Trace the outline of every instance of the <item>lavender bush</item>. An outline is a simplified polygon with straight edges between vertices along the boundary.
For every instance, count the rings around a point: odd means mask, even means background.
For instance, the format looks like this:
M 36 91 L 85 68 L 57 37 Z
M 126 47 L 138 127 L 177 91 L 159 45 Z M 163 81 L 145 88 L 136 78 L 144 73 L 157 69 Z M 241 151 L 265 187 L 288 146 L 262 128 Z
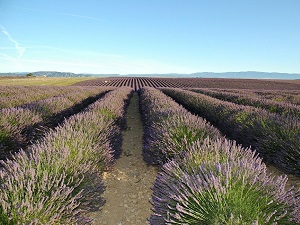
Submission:
M 14 108 L 5 108 L 0 110 L 0 139 L 1 143 L 0 150 L 0 158 L 6 158 L 9 153 L 14 151 L 21 147 L 25 147 L 27 143 L 34 139 L 37 134 L 41 127 L 43 128 L 47 127 L 46 122 L 49 123 L 48 120 L 55 121 L 59 120 L 59 118 L 68 114 L 72 113 L 72 107 L 75 108 L 76 104 L 82 101 L 90 95 L 101 95 L 109 90 L 105 88 L 100 89 L 98 88 L 91 88 L 88 92 L 83 95 L 77 95 L 87 90 L 83 88 L 72 88 L 76 90 L 72 92 L 70 90 L 66 96 L 54 97 L 48 98 L 30 103 L 25 105 Z M 71 97 L 76 95 L 76 97 Z
M 300 95 L 299 90 L 288 91 L 286 90 L 279 90 L 273 91 L 269 90 L 267 91 L 255 90 L 257 91 L 252 91 L 256 94 L 263 97 L 274 101 L 281 102 L 288 102 L 292 104 L 300 105 Z
M 173 158 L 179 155 L 187 149 L 188 149 L 189 145 L 198 140 L 201 141 L 209 136 L 213 138 L 221 137 L 219 131 L 210 125 L 204 120 L 189 113 L 184 110 L 180 110 L 182 114 L 174 114 L 170 113 L 167 120 L 162 121 L 161 123 L 154 123 L 152 127 L 152 131 L 150 144 L 150 148 L 160 153 L 160 159 L 164 162 Z
M 128 87 L 122 87 L 117 89 L 119 91 L 113 91 L 108 93 L 103 100 L 98 101 L 88 107 L 86 110 L 98 110 L 101 115 L 114 120 L 119 129 L 115 129 L 113 133 L 110 136 L 110 140 L 112 144 L 112 148 L 114 149 L 114 153 L 113 153 L 115 158 L 119 157 L 121 153 L 121 149 L 122 137 L 121 130 L 126 128 L 126 122 L 124 114 L 125 114 L 125 109 L 129 103 L 129 98 L 133 93 L 133 89 Z
M 10 153 L 9 150 L 16 148 L 21 145 L 26 141 L 24 136 L 22 133 L 23 129 L 33 124 L 41 121 L 40 117 L 28 109 L 25 109 L 18 107 L 12 108 L 4 109 L 0 110 L 0 157 L 4 158 Z
M 171 96 L 190 110 L 205 118 L 222 131 L 227 136 L 246 146 L 252 146 L 263 156 L 265 160 L 273 163 L 278 168 L 286 172 L 300 175 L 299 165 L 300 151 L 300 120 L 294 117 L 278 116 L 280 115 L 270 113 L 265 110 L 247 106 L 243 106 L 219 100 L 205 95 L 178 89 L 163 89 L 164 92 Z
M 0 89 L 0 109 L 3 108 L 9 108 L 31 103 L 32 102 L 48 98 L 65 94 L 72 92 L 77 88 L 72 87 L 68 87 L 46 86 L 14 86 L 13 88 L 10 86 L 1 86 Z
M 161 164 L 174 157 L 187 149 L 189 145 L 197 140 L 202 140 L 208 136 L 215 138 L 221 136 L 218 130 L 213 127 L 204 120 L 190 113 L 171 99 L 158 90 L 153 88 L 143 88 L 141 91 L 141 107 L 145 125 L 144 134 L 144 145 L 143 150 L 144 158 L 148 163 Z
M 102 91 L 104 87 L 95 87 L 97 86 L 89 87 L 81 87 L 67 86 L 63 87 L 53 86 L 14 86 L 13 88 L 10 86 L 0 86 L 0 109 L 14 107 L 29 104 L 33 102 L 48 98 L 62 96 L 67 96 L 72 93 L 78 92 L 83 93 L 88 97 L 96 94 Z M 112 88 L 106 87 L 106 89 L 114 89 Z
M 57 113 L 74 105 L 74 102 L 73 102 L 68 99 L 64 97 L 51 97 L 53 98 L 49 98 L 38 101 L 35 102 L 27 105 L 24 107 L 29 109 L 36 114 L 39 115 L 44 119 L 51 116 L 52 115 Z
M 150 224 L 252 224 L 296 224 L 300 222 L 300 216 L 299 198 L 300 190 L 296 191 L 292 189 L 286 190 L 285 185 L 288 178 L 284 177 L 275 178 L 266 173 L 266 167 L 253 151 L 249 149 L 244 149 L 232 142 L 222 139 L 215 141 L 206 138 L 203 142 L 196 142 L 190 147 L 185 156 L 178 160 L 174 160 L 167 163 L 163 166 L 156 179 L 153 190 L 154 191 L 152 200 L 154 209 L 153 215 L 149 218 Z
M 115 121 L 119 118 L 109 116 L 101 110 L 103 105 L 119 116 L 124 116 L 124 105 L 132 89 L 120 88 L 108 94 L 102 99 L 95 103 L 84 112 L 73 116 L 68 119 L 60 126 L 46 135 L 43 139 L 34 144 L 27 152 L 21 150 L 18 154 L 14 155 L 12 160 L 8 160 L 2 163 L 3 168 L 0 173 L 0 200 L 0 224 L 86 224 L 90 223 L 90 219 L 86 218 L 85 212 L 91 205 L 94 198 L 99 195 L 99 189 L 102 185 L 97 174 L 107 168 L 112 162 L 114 141 L 111 136 L 120 129 Z
M 81 191 L 73 195 L 73 191 L 76 186 L 70 185 L 70 183 L 78 185 L 82 184 L 83 174 L 81 174 L 81 179 L 75 176 L 71 177 L 67 176 L 64 171 L 44 170 L 43 164 L 38 161 L 40 160 L 44 161 L 45 159 L 40 159 L 37 152 L 33 153 L 34 159 L 30 158 L 22 151 L 17 158 L 18 162 L 8 161 L 5 165 L 5 170 L 0 172 L 1 188 L 0 194 L 1 202 L 0 224 L 58 224 L 58 220 L 62 224 L 69 224 L 76 223 L 78 218 L 76 216 L 79 212 L 79 200 L 81 197 Z M 59 164 L 59 162 L 54 163 Z
M 300 118 L 300 106 L 286 102 L 280 102 L 272 100 L 267 99 L 256 95 L 252 96 L 248 94 L 244 94 L 236 93 L 221 91 L 214 89 L 213 90 L 209 89 L 189 89 L 189 90 L 211 96 L 212 97 L 217 98 L 221 100 L 228 101 L 238 104 L 243 105 L 247 105 L 262 108 L 267 110 L 273 113 L 277 113 L 283 115 L 287 115 L 296 117 Z

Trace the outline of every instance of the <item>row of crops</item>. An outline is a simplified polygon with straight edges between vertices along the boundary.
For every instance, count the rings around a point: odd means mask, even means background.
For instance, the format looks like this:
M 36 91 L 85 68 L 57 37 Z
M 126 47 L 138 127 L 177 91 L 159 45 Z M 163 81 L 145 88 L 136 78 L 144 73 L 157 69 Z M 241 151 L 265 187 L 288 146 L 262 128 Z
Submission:
M 54 129 L 51 130 L 25 150 L 21 149 L 9 159 L 1 161 L 0 180 L 0 224 L 86 224 L 92 221 L 84 215 L 93 206 L 93 202 L 99 200 L 103 187 L 99 174 L 110 167 L 115 157 L 119 154 L 118 149 L 122 140 L 121 130 L 124 126 L 124 109 L 132 92 L 132 88 L 120 88 L 107 93 L 103 97 L 87 107 L 82 111 L 68 118 Z M 107 88 L 98 89 L 97 93 L 103 93 Z
M 244 89 L 231 89 L 211 88 L 207 88 L 203 90 L 209 90 L 215 92 L 221 92 L 224 94 L 226 93 L 230 95 L 231 94 L 238 94 L 242 99 L 246 96 L 256 98 L 271 100 L 275 102 L 284 103 L 284 102 L 299 105 L 300 103 L 300 93 L 298 89 L 292 90 L 272 90 Z M 236 95 L 234 96 L 228 96 L 229 99 L 233 98 L 231 97 L 236 97 Z
M 140 102 L 140 108 L 144 126 L 143 158 L 147 163 L 157 165 L 161 168 L 154 183 L 152 200 L 153 213 L 149 219 L 150 224 L 300 224 L 300 189 L 287 188 L 287 176 L 275 177 L 267 172 L 267 167 L 263 161 L 271 162 L 282 170 L 299 176 L 300 129 L 297 114 L 297 106 L 293 101 L 294 106 L 293 110 L 276 112 L 268 110 L 269 104 L 277 105 L 279 96 L 298 96 L 298 91 L 265 91 L 253 92 L 253 96 L 266 96 L 267 100 L 254 101 L 240 92 L 251 92 L 245 90 L 217 91 L 223 94 L 232 93 L 243 95 L 242 102 L 232 100 L 210 95 L 218 90 L 196 89 L 192 91 L 175 88 L 164 88 L 160 89 L 139 86 Z M 33 89 L 23 87 L 1 90 L 1 97 L 15 99 L 14 105 L 5 105 L 9 100 L 3 100 L 0 122 L 0 145 L 2 161 L 0 161 L 0 224 L 88 224 L 92 222 L 87 213 L 95 208 L 100 201 L 104 188 L 100 174 L 111 167 L 115 158 L 121 154 L 122 131 L 126 126 L 124 114 L 133 89 L 126 83 L 121 87 L 106 85 L 99 87 L 87 87 L 53 88 L 52 93 L 49 87 Z M 25 99 L 20 90 L 29 90 Z
M 290 97 L 286 98 L 287 94 L 282 92 L 280 96 L 278 92 L 274 100 L 266 98 L 254 93 L 249 91 L 236 93 L 214 89 L 187 89 L 195 92 L 200 93 L 225 101 L 227 101 L 242 105 L 247 105 L 262 108 L 274 113 L 278 113 L 282 115 L 289 115 L 294 116 L 300 118 L 300 92 L 296 93 L 290 92 L 288 96 Z
M 85 86 L 101 86 L 120 87 L 125 86 L 133 88 L 135 91 L 140 89 L 141 88 L 146 86 L 153 87 L 174 87 L 178 88 L 182 86 L 176 79 L 160 78 L 161 79 L 155 78 L 149 78 L 145 77 L 135 78 L 127 77 L 129 78 L 102 78 L 94 80 L 86 81 L 75 84 L 76 86 L 80 85 Z
M 0 110 L 0 159 L 7 158 L 11 152 L 24 147 L 35 140 L 44 133 L 47 129 L 55 126 L 65 118 L 77 112 L 106 93 L 106 92 L 112 88 L 95 87 L 91 88 L 81 87 L 70 87 L 62 89 L 55 87 L 41 87 L 40 89 L 36 87 L 17 87 L 13 88 L 2 88 L 1 92 L 2 98 L 0 101 L 2 107 Z M 15 107 L 10 107 L 12 105 Z
M 90 95 L 97 92 L 97 88 L 102 89 L 104 88 L 96 87 L 93 88 L 89 87 L 75 87 L 67 86 L 69 87 L 47 86 L 0 86 L 0 109 L 14 107 L 31 103 L 32 102 L 52 97 L 58 97 L 73 94 L 71 93 L 76 93 L 79 95 Z
M 152 87 L 157 88 L 161 87 L 180 88 L 226 88 L 249 89 L 272 90 L 300 90 L 300 84 L 295 81 L 285 82 L 272 80 L 238 79 L 230 79 L 196 78 L 188 78 L 154 77 L 132 77 L 120 76 L 118 77 L 111 77 L 101 78 L 79 82 L 73 85 L 78 86 L 101 86 L 120 87 L 125 86 L 133 88 L 134 90 L 138 90 L 143 87 Z
M 152 202 L 154 212 L 149 219 L 150 224 L 279 224 L 300 224 L 300 190 L 286 188 L 287 177 L 274 177 L 266 172 L 266 166 L 258 155 L 249 148 L 244 148 L 222 136 L 218 130 L 205 120 L 192 114 L 172 99 L 155 88 L 145 88 L 140 91 L 141 110 L 145 127 L 143 153 L 144 159 L 149 163 L 161 165 L 161 169 L 154 184 Z M 186 91 L 166 89 L 162 90 L 178 100 L 180 95 Z M 197 102 L 190 91 L 181 102 L 188 106 L 193 102 Z M 209 108 L 209 104 L 200 106 L 204 108 Z
M 266 162 L 271 162 L 278 168 L 289 173 L 300 175 L 300 121 L 298 117 L 284 115 L 276 113 L 272 113 L 262 108 L 235 104 L 231 102 L 221 100 L 202 94 L 180 89 L 163 89 L 163 92 L 167 94 L 191 111 L 208 120 L 220 130 L 223 134 L 232 139 L 245 146 L 252 146 L 264 158 Z

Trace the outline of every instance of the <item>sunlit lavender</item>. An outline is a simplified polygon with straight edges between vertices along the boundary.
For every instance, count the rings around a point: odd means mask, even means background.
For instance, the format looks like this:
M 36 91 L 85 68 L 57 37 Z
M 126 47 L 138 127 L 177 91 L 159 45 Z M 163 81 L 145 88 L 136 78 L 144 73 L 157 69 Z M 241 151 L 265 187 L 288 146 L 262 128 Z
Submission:
M 145 124 L 144 137 L 144 157 L 146 161 L 154 163 L 163 163 L 184 152 L 190 144 L 198 140 L 202 140 L 209 136 L 214 138 L 221 137 L 220 132 L 204 120 L 203 119 L 193 115 L 176 103 L 171 99 L 158 90 L 153 88 L 143 88 L 140 95 L 142 112 Z
M 124 108 L 132 89 L 120 88 L 108 94 L 102 99 L 97 102 L 82 113 L 72 116 L 54 130 L 49 132 L 43 139 L 32 145 L 27 152 L 22 150 L 13 156 L 13 159 L 2 162 L 3 167 L 0 173 L 0 183 L 1 187 L 0 192 L 1 199 L 0 212 L 0 220 L 7 224 L 87 224 L 91 222 L 89 218 L 85 216 L 85 212 L 89 207 L 95 196 L 99 195 L 102 184 L 97 175 L 110 166 L 114 158 L 114 153 L 112 148 L 115 144 L 115 139 L 111 139 L 111 136 L 120 135 L 120 127 L 117 122 L 122 117 L 124 117 Z M 101 105 L 105 105 L 116 116 L 107 116 L 107 111 L 103 112 Z
M 280 169 L 286 172 L 300 175 L 299 163 L 300 153 L 300 120 L 295 117 L 280 115 L 250 106 L 244 106 L 220 100 L 198 93 L 177 89 L 163 89 L 163 92 L 171 96 L 190 110 L 205 118 L 222 131 L 223 134 L 246 146 L 253 146 L 267 162 L 270 162 Z
M 296 117 L 300 118 L 300 106 L 287 102 L 279 102 L 275 100 L 265 98 L 262 96 L 252 93 L 249 91 L 245 93 L 236 93 L 225 91 L 224 91 L 217 89 L 188 89 L 195 92 L 204 94 L 222 100 L 231 102 L 242 105 L 247 105 L 261 108 L 265 109 L 270 112 L 275 113 L 277 113 L 281 115 L 287 115 Z M 294 96 L 292 92 L 290 92 L 289 96 L 293 97 Z M 277 100 L 281 97 L 277 96 Z
M 180 160 L 173 160 L 163 166 L 156 179 L 154 186 L 153 203 L 154 211 L 153 215 L 149 218 L 150 224 L 267 224 L 295 224 L 300 221 L 299 212 L 300 212 L 299 201 L 300 190 L 287 190 L 285 187 L 287 181 L 287 177 L 279 177 L 275 178 L 266 173 L 266 167 L 258 157 L 249 149 L 244 149 L 232 142 L 221 139 L 217 141 L 206 139 L 203 143 L 197 142 L 189 149 L 185 157 Z
M 96 96 L 106 92 L 110 89 L 108 88 L 101 88 L 97 87 L 93 88 L 73 87 L 69 87 L 64 90 L 59 89 L 55 87 L 42 88 L 42 90 L 36 90 L 36 88 L 22 87 L 24 88 L 16 88 L 16 90 L 22 91 L 29 91 L 30 95 L 28 97 L 27 101 L 32 101 L 32 102 L 15 107 L 0 109 L 0 142 L 1 140 L 0 149 L 0 158 L 5 158 L 22 147 L 23 148 L 31 141 L 32 137 L 42 128 L 44 129 L 47 125 L 44 125 L 50 117 L 53 122 L 55 116 L 57 121 L 61 117 L 66 117 L 73 112 L 72 111 L 76 104 L 79 104 L 87 98 L 92 96 Z M 37 97 L 33 95 L 34 91 L 37 91 L 37 96 L 42 97 L 54 95 L 58 96 L 46 98 L 36 101 L 34 101 Z M 8 89 L 6 94 L 9 98 L 15 91 L 8 91 L 13 89 Z M 18 95 L 13 97 L 17 98 L 20 97 L 20 92 Z M 5 97 L 5 91 L 3 94 Z

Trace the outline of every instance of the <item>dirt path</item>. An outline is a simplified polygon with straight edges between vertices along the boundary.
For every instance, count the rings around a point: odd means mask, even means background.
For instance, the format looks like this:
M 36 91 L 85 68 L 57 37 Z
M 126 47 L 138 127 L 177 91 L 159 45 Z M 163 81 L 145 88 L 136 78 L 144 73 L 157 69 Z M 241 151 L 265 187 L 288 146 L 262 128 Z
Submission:
M 151 189 L 158 170 L 156 167 L 147 165 L 143 160 L 141 155 L 142 151 L 142 147 L 143 127 L 139 111 L 138 95 L 135 93 L 131 100 L 127 110 L 127 129 L 123 134 L 122 155 L 116 162 L 112 170 L 103 174 L 103 181 L 106 187 L 103 197 L 105 198 L 106 202 L 104 206 L 97 212 L 93 213 L 94 224 L 121 225 L 141 225 L 148 224 L 146 220 L 151 215 L 151 205 L 149 202 L 152 193 Z

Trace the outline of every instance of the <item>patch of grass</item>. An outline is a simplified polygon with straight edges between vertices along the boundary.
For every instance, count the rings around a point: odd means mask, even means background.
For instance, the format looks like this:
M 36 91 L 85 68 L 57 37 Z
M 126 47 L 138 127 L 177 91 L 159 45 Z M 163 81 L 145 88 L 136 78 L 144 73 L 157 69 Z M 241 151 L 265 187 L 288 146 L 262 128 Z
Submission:
M 76 78 L 70 77 L 27 77 L 25 78 L 9 78 L 1 79 L 0 77 L 0 86 L 23 85 L 21 86 L 68 86 L 76 83 L 79 82 L 87 80 L 95 79 L 96 78 L 88 77 L 74 77 Z

